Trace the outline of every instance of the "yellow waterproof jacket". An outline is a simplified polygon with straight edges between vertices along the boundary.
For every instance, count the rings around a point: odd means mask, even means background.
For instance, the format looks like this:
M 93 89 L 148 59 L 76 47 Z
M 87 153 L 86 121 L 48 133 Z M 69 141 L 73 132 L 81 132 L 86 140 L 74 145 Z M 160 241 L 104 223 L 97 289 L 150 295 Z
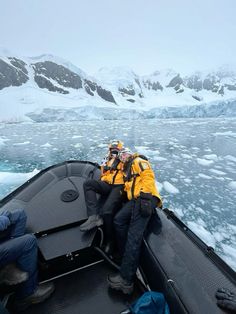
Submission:
M 109 184 L 119 185 L 120 184 L 124 184 L 123 165 L 118 159 L 113 157 L 107 161 L 106 160 L 106 164 L 101 166 L 101 180 L 106 182 Z
M 134 159 L 130 161 L 132 163 L 129 170 L 129 173 L 125 173 L 125 186 L 124 190 L 127 192 L 127 196 L 129 200 L 139 197 L 141 192 L 147 193 L 151 193 L 152 195 L 157 197 L 160 201 L 158 205 L 160 208 L 162 204 L 161 198 L 156 186 L 155 181 L 155 175 L 148 161 L 143 159 L 139 157 L 134 157 Z

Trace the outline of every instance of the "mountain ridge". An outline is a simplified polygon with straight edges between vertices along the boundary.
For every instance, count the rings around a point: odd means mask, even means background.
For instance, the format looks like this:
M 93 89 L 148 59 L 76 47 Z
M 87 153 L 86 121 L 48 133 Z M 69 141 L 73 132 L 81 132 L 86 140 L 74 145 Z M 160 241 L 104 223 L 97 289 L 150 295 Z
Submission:
M 0 55 L 0 107 L 1 121 L 22 121 L 31 119 L 37 113 L 42 112 L 46 109 L 60 110 L 64 112 L 73 108 L 115 108 L 119 111 L 136 112 L 143 116 L 142 112 L 159 112 L 158 116 L 164 117 L 160 110 L 168 112 L 167 108 L 176 108 L 173 112 L 181 112 L 181 108 L 185 108 L 195 106 L 203 106 L 207 104 L 221 105 L 219 115 L 225 115 L 227 110 L 222 112 L 222 103 L 232 107 L 231 114 L 236 115 L 233 104 L 236 97 L 236 71 L 226 67 L 222 67 L 210 73 L 198 71 L 186 77 L 171 69 L 157 70 L 150 75 L 140 76 L 131 69 L 126 67 L 102 68 L 92 77 L 79 68 L 68 61 L 52 55 L 43 55 L 36 57 L 29 57 L 25 58 L 9 55 L 5 52 L 3 56 Z

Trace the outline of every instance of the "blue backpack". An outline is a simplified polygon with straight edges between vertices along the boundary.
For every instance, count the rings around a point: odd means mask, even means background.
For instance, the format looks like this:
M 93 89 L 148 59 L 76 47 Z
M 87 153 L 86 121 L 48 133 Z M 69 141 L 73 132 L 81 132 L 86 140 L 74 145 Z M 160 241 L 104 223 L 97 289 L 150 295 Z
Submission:
M 130 309 L 130 313 L 133 314 L 170 314 L 168 304 L 167 304 L 163 294 L 158 292 L 150 291 L 149 292 L 145 292 L 136 302 L 131 305 Z

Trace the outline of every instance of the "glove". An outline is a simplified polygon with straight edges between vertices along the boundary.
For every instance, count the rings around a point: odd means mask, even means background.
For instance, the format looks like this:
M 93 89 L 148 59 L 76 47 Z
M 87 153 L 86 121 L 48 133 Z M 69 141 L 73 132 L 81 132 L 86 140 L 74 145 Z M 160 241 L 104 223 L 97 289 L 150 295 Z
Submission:
M 219 288 L 216 293 L 215 295 L 217 299 L 217 305 L 222 308 L 228 310 L 230 310 L 230 313 L 236 313 L 236 295 L 229 290 L 230 289 L 223 288 Z
M 8 217 L 4 215 L 1 215 L 0 218 L 0 231 L 2 231 L 6 230 L 11 223 Z
M 140 195 L 140 215 L 143 217 L 147 217 L 151 215 L 153 211 L 152 202 L 152 197 L 151 193 L 147 193 L 141 192 Z

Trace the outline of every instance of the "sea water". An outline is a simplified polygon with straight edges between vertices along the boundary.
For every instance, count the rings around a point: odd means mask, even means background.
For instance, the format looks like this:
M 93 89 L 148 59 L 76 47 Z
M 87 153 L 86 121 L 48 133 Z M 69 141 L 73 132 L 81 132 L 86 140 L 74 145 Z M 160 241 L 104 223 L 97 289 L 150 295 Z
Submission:
M 214 248 L 219 255 L 232 267 L 236 270 L 236 129 L 236 119 L 213 118 L 215 119 L 178 119 L 125 121 L 117 120 L 91 121 L 81 121 L 69 123 L 38 123 L 16 124 L 0 124 L 0 198 L 2 198 L 42 169 L 51 165 L 67 160 L 87 160 L 99 163 L 107 152 L 107 145 L 111 139 L 120 139 L 131 149 L 147 156 L 152 164 L 156 177 L 157 184 L 164 201 L 164 205 L 176 213 L 201 239 Z

